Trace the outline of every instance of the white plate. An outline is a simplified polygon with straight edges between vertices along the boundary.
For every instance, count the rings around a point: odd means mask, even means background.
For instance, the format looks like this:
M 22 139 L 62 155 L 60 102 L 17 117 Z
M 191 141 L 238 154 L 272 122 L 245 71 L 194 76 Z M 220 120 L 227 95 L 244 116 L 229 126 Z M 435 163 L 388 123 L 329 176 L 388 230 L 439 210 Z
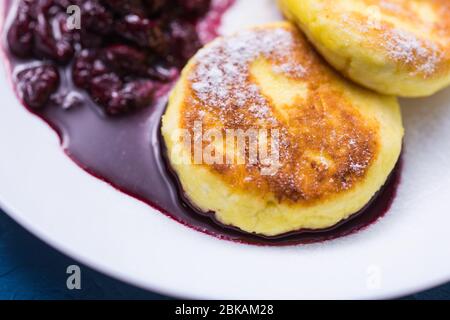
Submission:
M 386 298 L 408 294 L 450 281 L 450 165 L 450 89 L 431 98 L 406 101 L 402 101 L 406 131 L 403 179 L 393 207 L 384 219 L 367 230 L 345 238 L 320 244 L 292 247 L 257 247 L 222 241 L 182 226 L 140 202 L 125 195 L 82 171 L 62 152 L 56 135 L 44 122 L 30 114 L 19 104 L 10 87 L 3 67 L 0 79 L 1 106 L 0 111 L 0 204 L 17 221 L 51 245 L 76 259 L 110 275 L 136 285 L 170 295 L 194 298 L 309 298 Z M 279 19 L 271 0 L 241 0 L 225 20 L 225 32 L 259 21 Z

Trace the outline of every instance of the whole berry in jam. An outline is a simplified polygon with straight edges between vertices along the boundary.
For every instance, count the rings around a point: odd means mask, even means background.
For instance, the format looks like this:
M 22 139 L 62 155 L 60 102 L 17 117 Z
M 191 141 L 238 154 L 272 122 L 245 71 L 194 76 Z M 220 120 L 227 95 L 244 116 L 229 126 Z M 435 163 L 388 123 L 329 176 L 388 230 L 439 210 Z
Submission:
M 18 73 L 17 78 L 17 88 L 20 95 L 26 104 L 33 109 L 37 109 L 41 108 L 46 104 L 50 97 L 58 88 L 60 80 L 57 68 L 51 65 L 43 65 L 26 69 Z
M 31 13 L 31 8 L 30 4 L 26 1 L 20 1 L 17 11 L 17 15 L 15 20 L 8 31 L 7 35 L 7 39 L 11 52 L 15 55 L 22 58 L 26 58 L 32 56 L 33 40 L 33 31 L 35 22 L 32 18 Z
M 119 114 L 146 107 L 152 102 L 155 88 L 154 82 L 147 80 L 139 80 L 141 81 L 136 81 L 125 84 L 123 88 L 113 97 L 107 106 L 107 112 L 112 115 Z
M 129 75 L 139 75 L 143 76 L 147 75 L 148 63 L 149 59 L 145 52 L 139 50 L 130 46 L 119 44 L 121 45 L 114 45 L 103 49 L 101 55 L 104 62 L 117 73 L 124 76 Z
M 101 59 L 99 59 L 99 54 L 95 50 L 91 50 L 85 49 L 78 53 L 73 63 L 72 70 L 72 78 L 76 86 L 87 90 L 90 86 L 92 79 L 100 75 L 104 74 L 108 71 L 105 65 Z

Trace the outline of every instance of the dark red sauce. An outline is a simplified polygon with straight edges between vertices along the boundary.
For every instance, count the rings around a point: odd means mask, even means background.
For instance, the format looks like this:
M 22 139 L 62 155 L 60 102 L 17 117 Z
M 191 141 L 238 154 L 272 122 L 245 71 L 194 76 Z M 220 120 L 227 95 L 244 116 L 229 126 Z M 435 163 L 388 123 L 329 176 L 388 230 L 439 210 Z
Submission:
M 106 115 L 85 91 L 74 86 L 71 77 L 71 63 L 66 66 L 59 66 L 60 84 L 58 91 L 63 96 L 69 92 L 75 92 L 83 99 L 78 103 L 65 110 L 59 101 L 51 100 L 42 108 L 36 109 L 24 104 L 31 112 L 48 123 L 58 134 L 65 153 L 84 170 L 129 195 L 144 202 L 157 209 L 169 217 L 187 226 L 218 238 L 247 244 L 281 246 L 319 242 L 345 236 L 361 230 L 378 220 L 388 211 L 395 197 L 401 171 L 401 160 L 382 189 L 365 208 L 342 223 L 330 229 L 321 231 L 303 230 L 272 238 L 263 237 L 245 233 L 233 228 L 224 226 L 214 220 L 212 213 L 203 213 L 188 205 L 178 182 L 165 161 L 164 148 L 160 134 L 160 121 L 166 105 L 167 93 L 171 86 L 170 82 L 159 86 L 150 106 L 119 116 Z M 217 7 L 197 21 L 198 28 L 202 42 L 210 40 L 215 36 L 220 23 L 220 17 L 234 0 L 222 1 L 222 6 Z M 16 58 L 12 55 L 3 36 L 3 45 L 10 70 L 14 76 L 23 66 L 40 60 Z M 9 0 L 5 4 L 6 14 L 12 8 Z

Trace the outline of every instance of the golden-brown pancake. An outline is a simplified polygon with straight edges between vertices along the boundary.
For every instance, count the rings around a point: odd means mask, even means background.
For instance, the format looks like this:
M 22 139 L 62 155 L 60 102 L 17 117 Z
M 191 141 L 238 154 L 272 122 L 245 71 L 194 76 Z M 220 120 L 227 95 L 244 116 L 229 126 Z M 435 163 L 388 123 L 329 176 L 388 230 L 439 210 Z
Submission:
M 170 163 L 178 177 L 189 201 L 196 207 L 212 215 L 223 224 L 239 228 L 244 231 L 269 236 L 274 236 L 302 229 L 324 229 L 335 225 L 362 209 L 385 183 L 400 155 L 403 133 L 401 114 L 395 97 L 380 95 L 349 83 L 330 69 L 309 45 L 302 34 L 291 23 L 278 23 L 258 27 L 216 40 L 205 47 L 188 63 L 171 95 L 167 110 L 163 118 L 162 132 L 168 152 Z M 238 133 L 248 133 L 245 148 L 239 149 Z M 260 146 L 267 146 L 266 152 L 261 151 Z
M 381 93 L 409 97 L 428 96 L 450 84 L 450 1 L 446 0 L 278 0 L 285 15 L 303 30 L 314 45 L 331 65 L 356 82 Z

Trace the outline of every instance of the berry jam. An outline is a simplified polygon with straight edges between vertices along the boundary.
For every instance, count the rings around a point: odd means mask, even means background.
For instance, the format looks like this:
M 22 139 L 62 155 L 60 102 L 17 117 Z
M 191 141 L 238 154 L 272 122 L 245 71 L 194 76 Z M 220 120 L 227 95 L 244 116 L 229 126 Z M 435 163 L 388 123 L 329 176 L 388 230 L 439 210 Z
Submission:
M 292 245 L 324 241 L 347 235 L 363 229 L 385 214 L 393 201 L 400 176 L 400 162 L 383 188 L 366 207 L 346 221 L 330 229 L 318 231 L 303 230 L 274 238 L 259 237 L 222 225 L 213 219 L 210 213 L 199 212 L 188 205 L 177 179 L 168 166 L 160 132 L 160 121 L 167 102 L 167 94 L 187 60 L 204 44 L 216 36 L 221 17 L 235 0 L 23 0 L 17 1 L 5 0 L 5 7 L 8 18 L 4 29 L 4 46 L 15 87 L 24 105 L 33 113 L 48 123 L 58 134 L 66 154 L 84 170 L 120 190 L 150 205 L 177 221 L 194 229 L 222 239 L 257 245 Z M 68 29 L 66 8 L 76 4 L 81 10 L 81 29 Z

